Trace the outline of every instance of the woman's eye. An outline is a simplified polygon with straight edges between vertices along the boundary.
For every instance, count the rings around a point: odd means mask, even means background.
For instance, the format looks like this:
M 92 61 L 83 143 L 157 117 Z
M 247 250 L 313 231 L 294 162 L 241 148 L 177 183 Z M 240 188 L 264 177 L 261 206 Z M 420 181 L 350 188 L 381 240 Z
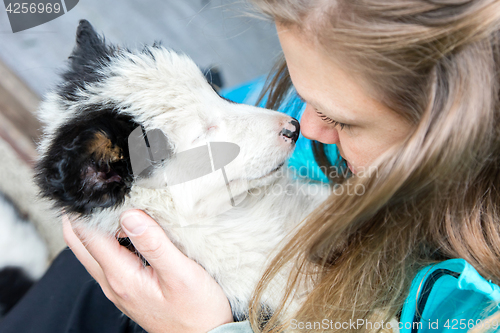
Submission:
M 321 119 L 327 123 L 332 124 L 334 124 L 334 127 L 339 126 L 341 130 L 346 129 L 350 129 L 351 127 L 351 125 L 346 124 L 339 122 L 336 121 L 326 116 L 319 111 L 315 109 L 316 112 Z
M 334 127 L 339 126 L 341 130 L 345 129 L 349 129 L 353 126 L 347 124 L 338 122 L 326 116 L 316 109 L 314 108 L 315 111 L 321 119 L 327 123 L 332 124 L 334 124 Z M 297 96 L 302 103 L 307 103 L 301 96 L 297 94 Z

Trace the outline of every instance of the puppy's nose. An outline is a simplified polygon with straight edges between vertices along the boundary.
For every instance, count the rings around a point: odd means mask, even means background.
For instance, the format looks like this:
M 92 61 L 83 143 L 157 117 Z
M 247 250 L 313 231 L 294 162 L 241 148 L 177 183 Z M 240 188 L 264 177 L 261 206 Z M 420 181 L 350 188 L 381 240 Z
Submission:
M 292 118 L 292 120 L 287 123 L 280 133 L 282 135 L 285 137 L 289 138 L 295 143 L 297 140 L 299 136 L 300 130 L 300 126 L 298 121 L 294 118 Z

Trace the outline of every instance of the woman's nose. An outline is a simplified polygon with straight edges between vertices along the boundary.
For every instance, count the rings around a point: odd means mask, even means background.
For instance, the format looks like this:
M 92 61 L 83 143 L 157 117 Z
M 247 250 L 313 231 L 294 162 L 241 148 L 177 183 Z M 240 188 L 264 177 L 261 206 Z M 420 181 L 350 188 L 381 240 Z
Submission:
M 340 143 L 338 130 L 334 126 L 323 121 L 317 114 L 313 107 L 307 104 L 302 116 L 300 124 L 301 124 L 301 131 L 303 136 L 311 140 L 315 140 L 322 143 L 329 144 L 335 144 Z

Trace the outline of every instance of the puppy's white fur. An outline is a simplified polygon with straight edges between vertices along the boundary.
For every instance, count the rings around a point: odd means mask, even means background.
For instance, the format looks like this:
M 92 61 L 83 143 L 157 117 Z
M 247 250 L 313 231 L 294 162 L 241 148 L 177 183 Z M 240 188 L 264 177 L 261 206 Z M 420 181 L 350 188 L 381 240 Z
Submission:
M 1 228 L 0 237 L 0 269 L 6 267 L 21 267 L 31 278 L 36 279 L 40 278 L 43 274 L 47 266 L 48 253 L 47 248 L 34 226 L 30 222 L 22 220 L 11 203 L 0 194 L 0 230 Z
M 297 181 L 279 171 L 270 172 L 284 162 L 293 150 L 294 142 L 278 134 L 287 127 L 291 118 L 285 114 L 251 106 L 231 103 L 219 97 L 190 58 L 161 48 L 151 47 L 148 54 L 137 52 L 121 52 L 107 65 L 101 69 L 104 80 L 90 84 L 78 92 L 79 102 L 74 104 L 63 99 L 55 92 L 47 95 L 39 110 L 40 117 L 45 125 L 45 135 L 39 146 L 40 155 L 45 154 L 59 127 L 76 117 L 85 106 L 110 103 L 119 107 L 119 112 L 130 116 L 147 130 L 160 129 L 165 133 L 174 154 L 215 141 L 233 142 L 240 147 L 240 154 L 225 169 L 233 196 L 243 200 L 237 207 L 227 210 L 228 192 L 220 171 L 177 185 L 167 186 L 166 171 L 174 164 L 169 161 L 158 167 L 150 178 L 143 180 L 137 179 L 122 206 L 97 210 L 80 221 L 86 226 L 114 236 L 119 229 L 119 216 L 125 210 L 135 208 L 144 210 L 158 222 L 172 241 L 181 251 L 204 267 L 221 286 L 229 300 L 234 313 L 245 315 L 252 292 L 268 261 L 276 252 L 278 245 L 294 227 L 331 194 L 327 185 Z M 288 272 L 282 272 L 264 295 L 263 302 L 273 310 L 282 296 Z M 194 164 L 186 167 L 193 168 L 198 167 Z

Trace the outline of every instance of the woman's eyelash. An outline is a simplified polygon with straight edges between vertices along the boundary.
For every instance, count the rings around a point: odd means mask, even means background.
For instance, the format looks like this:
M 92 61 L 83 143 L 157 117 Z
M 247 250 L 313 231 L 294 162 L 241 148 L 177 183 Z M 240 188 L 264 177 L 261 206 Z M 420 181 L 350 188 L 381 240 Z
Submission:
M 326 116 L 319 111 L 317 110 L 315 110 L 318 115 L 321 119 L 327 123 L 332 124 L 334 124 L 335 128 L 337 126 L 339 126 L 342 131 L 344 128 L 348 129 L 352 126 L 344 123 L 338 122 Z
M 335 128 L 337 126 L 339 126 L 342 131 L 344 128 L 349 129 L 351 128 L 351 125 L 350 125 L 343 123 L 338 122 L 326 116 L 319 111 L 315 109 L 314 109 L 318 115 L 319 115 L 322 120 L 330 124 L 334 124 Z M 297 94 L 297 96 L 302 103 L 307 103 L 301 96 Z

